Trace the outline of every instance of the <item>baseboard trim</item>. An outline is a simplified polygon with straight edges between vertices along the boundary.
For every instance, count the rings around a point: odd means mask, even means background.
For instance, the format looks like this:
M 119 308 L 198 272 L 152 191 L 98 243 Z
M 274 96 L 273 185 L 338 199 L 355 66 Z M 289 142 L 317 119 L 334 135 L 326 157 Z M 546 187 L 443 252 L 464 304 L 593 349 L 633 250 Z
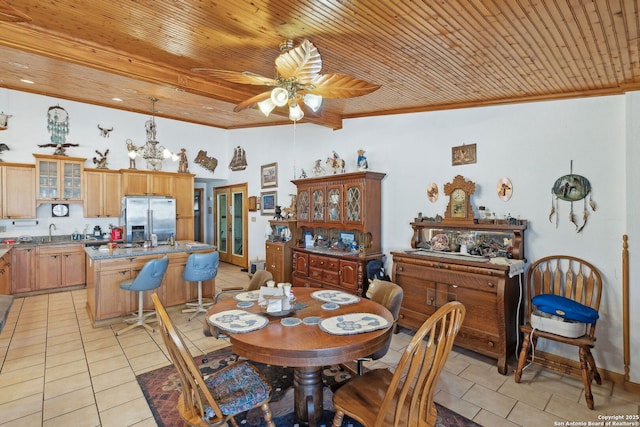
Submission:
M 624 375 L 616 372 L 611 371 L 598 367 L 598 371 L 603 379 L 611 381 L 615 384 L 624 388 L 624 389 L 633 393 L 640 393 L 640 383 L 631 382 L 626 380 Z M 556 363 L 566 364 L 575 369 L 580 370 L 580 363 L 574 360 L 565 358 L 554 354 L 536 350 L 536 353 L 543 357 Z

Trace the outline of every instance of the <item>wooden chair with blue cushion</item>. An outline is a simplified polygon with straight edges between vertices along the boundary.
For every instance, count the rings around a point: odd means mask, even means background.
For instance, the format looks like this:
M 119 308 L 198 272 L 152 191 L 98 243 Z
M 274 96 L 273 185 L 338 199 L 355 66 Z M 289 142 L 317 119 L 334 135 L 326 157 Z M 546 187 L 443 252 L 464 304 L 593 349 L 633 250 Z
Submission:
M 136 327 L 141 326 L 151 332 L 155 331 L 148 323 L 158 321 L 155 317 L 156 312 L 148 310 L 145 313 L 144 306 L 144 292 L 158 288 L 161 284 L 167 269 L 169 261 L 168 257 L 165 256 L 159 259 L 155 259 L 150 261 L 145 264 L 140 272 L 135 278 L 124 281 L 119 284 L 120 288 L 127 291 L 134 291 L 138 292 L 138 311 L 135 317 L 125 319 L 122 321 L 132 324 L 118 331 L 115 335 L 120 335 Z
M 444 305 L 426 320 L 415 334 L 406 348 L 393 374 L 387 369 L 374 369 L 352 378 L 334 393 L 333 401 L 336 411 L 332 426 L 340 427 L 345 414 L 359 422 L 366 427 L 383 426 L 387 427 L 412 426 L 436 426 L 437 412 L 433 398 L 439 376 L 449 355 L 464 318 L 465 308 L 460 302 L 454 301 Z
M 177 409 L 186 426 L 225 426 L 227 422 L 234 426 L 238 426 L 233 416 L 259 406 L 262 411 L 266 427 L 275 427 L 269 404 L 271 388 L 267 380 L 253 365 L 246 361 L 236 362 L 206 377 L 202 375 L 192 356 L 157 295 L 153 293 L 152 298 L 159 319 L 160 331 L 169 355 L 179 376 L 181 390 L 177 405 Z
M 514 378 L 517 383 L 521 381 L 523 370 L 528 362 L 565 374 L 582 377 L 588 409 L 594 409 L 594 401 L 590 386 L 594 379 L 598 385 L 602 383 L 591 349 L 595 347 L 595 338 L 596 320 L 601 298 L 603 283 L 598 269 L 587 261 L 571 256 L 555 255 L 539 259 L 530 266 L 527 273 L 527 291 L 525 301 L 527 308 L 525 322 L 520 328 L 523 335 L 523 341 Z M 535 306 L 546 300 L 554 302 L 558 307 L 558 316 L 571 320 L 567 310 L 577 311 L 573 306 L 580 306 L 582 312 L 589 311 L 596 313 L 595 319 L 584 322 L 583 331 L 574 338 L 533 328 L 531 323 L 532 315 L 539 307 Z M 572 361 L 551 357 L 536 351 L 539 338 L 578 347 L 579 364 Z
M 189 256 L 183 274 L 183 280 L 190 282 L 198 282 L 198 297 L 196 302 L 187 302 L 187 308 L 181 311 L 184 313 L 192 312 L 193 313 L 189 318 L 189 322 L 200 313 L 205 313 L 208 307 L 213 304 L 213 301 L 204 301 L 203 296 L 202 281 L 214 279 L 217 274 L 219 266 L 219 253 L 215 251 L 208 253 L 194 253 Z

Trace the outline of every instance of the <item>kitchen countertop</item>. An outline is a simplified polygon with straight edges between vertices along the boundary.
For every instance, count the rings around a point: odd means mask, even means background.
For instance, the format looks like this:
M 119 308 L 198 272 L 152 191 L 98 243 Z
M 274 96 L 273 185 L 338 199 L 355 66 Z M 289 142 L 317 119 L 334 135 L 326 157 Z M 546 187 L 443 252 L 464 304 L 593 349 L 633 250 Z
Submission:
M 32 246 L 51 245 L 74 244 L 80 244 L 84 245 L 91 244 L 105 244 L 110 240 L 106 239 L 99 239 L 91 237 L 86 239 L 73 240 L 71 235 L 53 235 L 49 241 L 49 236 L 33 236 L 31 241 L 20 241 L 20 237 L 2 238 L 2 240 L 15 240 L 15 244 L 5 245 L 10 247 L 15 245 L 22 246 Z
M 126 247 L 107 250 L 100 249 L 96 246 L 85 247 L 85 252 L 91 260 L 97 260 L 129 257 L 134 256 L 143 256 L 185 252 L 205 250 L 216 250 L 216 246 L 198 242 L 188 241 L 177 241 L 174 246 L 166 245 L 160 245 L 152 248 L 136 247 Z

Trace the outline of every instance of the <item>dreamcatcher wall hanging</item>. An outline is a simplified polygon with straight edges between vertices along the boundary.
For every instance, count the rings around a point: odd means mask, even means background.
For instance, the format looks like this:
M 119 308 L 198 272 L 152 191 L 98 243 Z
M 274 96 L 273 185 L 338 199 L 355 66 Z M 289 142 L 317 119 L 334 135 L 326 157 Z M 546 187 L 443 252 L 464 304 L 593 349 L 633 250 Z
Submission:
M 555 218 L 556 229 L 559 221 L 559 212 L 558 199 L 570 202 L 571 204 L 569 216 L 570 221 L 574 224 L 578 233 L 582 231 L 587 223 L 589 215 L 589 206 L 594 213 L 598 207 L 592 198 L 591 185 L 588 179 L 580 175 L 573 174 L 572 169 L 573 161 L 571 161 L 570 174 L 562 176 L 555 181 L 552 190 L 552 208 L 549 217 L 549 221 L 553 223 Z M 578 202 L 583 199 L 583 212 L 582 225 L 579 225 L 576 214 L 574 212 L 574 202 Z M 587 201 L 587 195 L 589 200 Z

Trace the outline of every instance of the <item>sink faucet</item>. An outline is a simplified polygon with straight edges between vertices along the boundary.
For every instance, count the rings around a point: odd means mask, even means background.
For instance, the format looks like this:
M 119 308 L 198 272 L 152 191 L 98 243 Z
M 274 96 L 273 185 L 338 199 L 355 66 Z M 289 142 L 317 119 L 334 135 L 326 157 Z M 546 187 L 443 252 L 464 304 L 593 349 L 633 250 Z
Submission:
M 51 242 L 52 240 L 52 227 L 54 231 L 55 229 L 56 231 L 56 227 L 54 223 L 51 223 L 49 226 L 49 240 L 47 241 Z

